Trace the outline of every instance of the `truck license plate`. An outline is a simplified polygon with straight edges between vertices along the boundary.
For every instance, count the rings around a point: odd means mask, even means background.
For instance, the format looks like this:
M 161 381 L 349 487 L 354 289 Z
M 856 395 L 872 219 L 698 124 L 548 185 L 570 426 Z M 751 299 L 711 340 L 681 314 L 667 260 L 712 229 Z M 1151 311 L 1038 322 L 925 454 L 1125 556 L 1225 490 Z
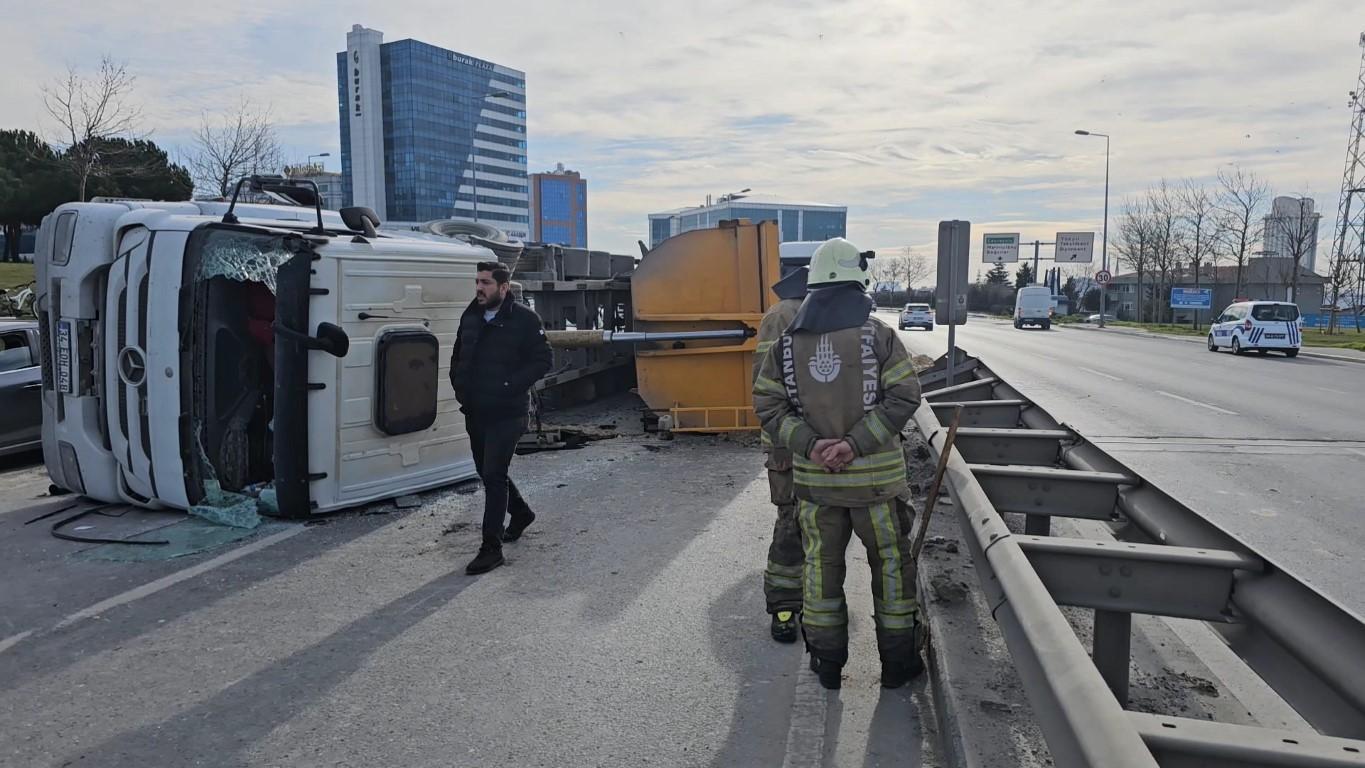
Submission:
M 72 338 L 73 330 L 71 322 L 63 320 L 58 322 L 56 332 L 56 382 L 58 391 L 67 394 L 74 394 L 72 374 Z
M 1287 336 L 1282 333 L 1267 333 L 1266 336 L 1267 339 L 1283 339 Z

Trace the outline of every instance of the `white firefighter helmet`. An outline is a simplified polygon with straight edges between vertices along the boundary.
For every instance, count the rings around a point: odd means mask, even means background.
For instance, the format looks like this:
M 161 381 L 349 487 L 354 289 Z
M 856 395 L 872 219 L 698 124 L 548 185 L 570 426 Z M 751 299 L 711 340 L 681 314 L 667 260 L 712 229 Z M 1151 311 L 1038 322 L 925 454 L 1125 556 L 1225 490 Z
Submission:
M 825 241 L 812 254 L 809 270 L 808 285 L 813 287 L 843 283 L 854 283 L 865 290 L 870 284 L 867 261 L 857 247 L 845 239 L 837 237 Z

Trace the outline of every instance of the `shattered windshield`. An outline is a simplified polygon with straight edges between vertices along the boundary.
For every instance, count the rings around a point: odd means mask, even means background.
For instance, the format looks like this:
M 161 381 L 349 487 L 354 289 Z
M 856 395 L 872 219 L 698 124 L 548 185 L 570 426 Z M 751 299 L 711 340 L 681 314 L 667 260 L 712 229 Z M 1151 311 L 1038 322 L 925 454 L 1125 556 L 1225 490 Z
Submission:
M 250 232 L 223 228 L 210 228 L 200 242 L 201 251 L 197 279 L 206 280 L 216 277 L 222 277 L 241 282 L 257 282 L 266 286 L 272 294 L 276 292 L 276 275 L 279 268 L 292 257 L 293 253 L 284 246 L 284 236 L 267 233 Z

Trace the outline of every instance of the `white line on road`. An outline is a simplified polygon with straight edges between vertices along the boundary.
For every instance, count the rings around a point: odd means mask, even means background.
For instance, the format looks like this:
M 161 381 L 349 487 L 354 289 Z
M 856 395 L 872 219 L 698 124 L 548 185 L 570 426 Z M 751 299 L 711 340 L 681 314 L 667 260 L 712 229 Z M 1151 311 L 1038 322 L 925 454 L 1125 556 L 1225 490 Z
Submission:
M 784 759 L 782 768 L 817 768 L 824 764 L 824 747 L 828 707 L 828 694 L 818 681 L 816 674 L 804 663 L 806 658 L 803 653 L 799 669 Z
M 1237 412 L 1177 395 L 1169 392 L 1158 390 L 1157 393 L 1166 397 L 1204 408 L 1226 415 L 1237 416 Z
M 1089 368 L 1081 366 L 1079 369 L 1090 373 L 1096 375 L 1116 381 L 1124 381 L 1124 379 L 1113 375 Z
M 69 615 L 52 627 L 50 631 L 64 628 L 80 620 L 96 616 L 111 609 L 146 597 L 268 547 L 303 532 L 306 526 L 299 525 L 250 543 L 212 559 L 169 575 L 127 591 Z M 0 654 L 32 635 L 33 629 L 0 641 Z
M 1315 387 L 1323 391 L 1335 394 L 1344 395 L 1350 394 L 1344 391 L 1325 387 Z
M 0 641 L 0 653 L 17 644 L 32 634 L 33 630 L 28 630 Z
M 1358 449 L 1354 448 L 1345 449 L 1360 456 L 1365 457 L 1365 450 Z

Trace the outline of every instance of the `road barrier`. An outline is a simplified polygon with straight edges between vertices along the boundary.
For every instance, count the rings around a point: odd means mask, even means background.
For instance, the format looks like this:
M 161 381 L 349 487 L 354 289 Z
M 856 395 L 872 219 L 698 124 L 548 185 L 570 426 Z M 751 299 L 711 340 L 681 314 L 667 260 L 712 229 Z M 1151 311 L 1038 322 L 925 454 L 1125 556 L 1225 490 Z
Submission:
M 1164 492 L 1026 398 L 981 362 L 959 351 L 953 386 L 946 386 L 945 358 L 920 376 L 925 395 L 914 421 L 938 459 L 955 409 L 962 405 L 962 422 L 949 456 L 946 478 L 979 579 L 1057 765 L 1125 768 L 1129 766 L 1365 766 L 1365 620 L 1322 594 L 1268 558 Z M 1127 711 L 1131 616 L 1135 613 L 1203 620 L 1219 632 L 1238 655 L 1317 731 L 1302 733 Z M 1097 540 L 1050 536 L 1052 516 L 1109 522 L 1116 539 Z M 1059 607 L 1064 605 L 1094 610 L 1093 645 L 1088 653 Z M 1001 515 L 1006 512 L 1025 514 L 1025 535 L 1011 533 Z

